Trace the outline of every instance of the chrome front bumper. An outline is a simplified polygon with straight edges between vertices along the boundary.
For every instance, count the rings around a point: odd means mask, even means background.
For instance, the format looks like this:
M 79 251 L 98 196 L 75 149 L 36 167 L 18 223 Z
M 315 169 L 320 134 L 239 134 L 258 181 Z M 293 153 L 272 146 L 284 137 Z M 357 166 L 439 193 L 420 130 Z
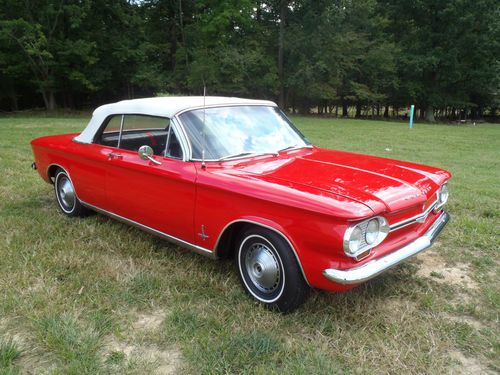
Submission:
M 326 278 L 336 283 L 343 284 L 358 284 L 366 281 L 382 273 L 388 269 L 398 264 L 428 248 L 448 222 L 450 218 L 449 214 L 443 211 L 441 215 L 436 220 L 424 235 L 402 248 L 380 258 L 368 262 L 360 266 L 345 270 L 331 269 L 326 269 L 322 272 Z

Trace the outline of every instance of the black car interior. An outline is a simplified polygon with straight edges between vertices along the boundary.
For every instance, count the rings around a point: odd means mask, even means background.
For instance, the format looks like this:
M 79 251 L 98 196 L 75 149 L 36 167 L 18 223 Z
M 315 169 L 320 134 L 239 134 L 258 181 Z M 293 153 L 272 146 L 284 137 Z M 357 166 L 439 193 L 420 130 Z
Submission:
M 141 146 L 145 145 L 149 146 L 153 149 L 154 155 L 161 156 L 165 156 L 175 158 L 182 158 L 182 150 L 179 142 L 173 130 L 172 130 L 169 138 L 169 125 L 164 129 L 157 128 L 153 129 L 143 129 L 123 130 L 120 142 L 119 148 L 137 152 Z M 105 132 L 105 127 L 99 136 L 96 137 L 96 143 L 107 146 L 114 147 L 118 147 L 118 141 L 120 134 L 118 131 Z M 168 139 L 169 143 L 168 151 L 166 145 Z

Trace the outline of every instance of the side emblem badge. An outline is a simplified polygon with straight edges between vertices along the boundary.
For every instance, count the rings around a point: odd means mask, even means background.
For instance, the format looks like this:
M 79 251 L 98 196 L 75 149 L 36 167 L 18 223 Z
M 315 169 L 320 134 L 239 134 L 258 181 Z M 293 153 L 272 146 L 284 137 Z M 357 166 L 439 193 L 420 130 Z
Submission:
M 201 233 L 198 233 L 198 236 L 203 240 L 207 240 L 205 239 L 209 238 L 209 236 L 205 234 L 205 226 L 203 225 L 201 225 Z

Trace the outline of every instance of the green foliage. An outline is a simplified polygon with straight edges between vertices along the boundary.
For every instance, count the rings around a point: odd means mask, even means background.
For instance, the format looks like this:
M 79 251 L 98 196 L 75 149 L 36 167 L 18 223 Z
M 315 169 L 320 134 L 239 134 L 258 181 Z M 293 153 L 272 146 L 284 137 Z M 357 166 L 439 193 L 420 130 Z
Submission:
M 437 2 L 430 0 L 413 1 L 399 0 L 383 3 L 383 9 L 390 20 L 388 30 L 394 37 L 401 49 L 398 59 L 399 75 L 408 78 L 402 84 L 407 96 L 423 107 L 442 107 L 446 106 L 463 107 L 482 107 L 491 104 L 500 86 L 499 54 L 500 48 L 500 4 L 494 0 L 466 1 L 468 0 L 454 1 L 450 0 Z
M 81 107 L 122 98 L 154 95 L 159 92 L 201 94 L 205 85 L 209 94 L 230 95 L 276 99 L 286 108 L 306 112 L 317 106 L 320 112 L 342 106 L 345 116 L 349 106 L 355 106 L 357 117 L 370 108 L 406 108 L 413 103 L 432 121 L 436 108 L 456 117 L 462 110 L 477 118 L 488 108 L 493 115 L 500 103 L 500 5 L 496 0 L 447 0 L 438 2 L 431 0 L 361 0 L 357 1 L 339 0 L 221 0 L 152 0 L 138 1 L 72 0 L 63 2 L 2 0 L 0 11 L 0 108 L 16 109 L 43 105 L 50 110 L 58 107 Z
M 0 338 L 0 370 L 5 371 L 13 366 L 15 360 L 18 359 L 21 354 L 20 350 L 18 348 L 14 342 L 10 339 L 6 339 Z
M 0 336 L 0 374 L 7 375 L 16 375 L 20 374 L 19 368 L 16 363 L 22 353 L 16 344 L 12 339 L 5 339 Z

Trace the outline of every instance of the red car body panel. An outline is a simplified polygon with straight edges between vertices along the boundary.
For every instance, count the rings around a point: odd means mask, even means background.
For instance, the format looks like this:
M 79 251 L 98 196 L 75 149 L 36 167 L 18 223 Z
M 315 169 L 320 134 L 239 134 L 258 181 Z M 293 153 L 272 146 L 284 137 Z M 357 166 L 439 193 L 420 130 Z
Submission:
M 219 240 L 223 232 L 231 223 L 248 221 L 261 224 L 280 232 L 292 245 L 307 281 L 311 286 L 332 291 L 348 290 L 354 286 L 333 283 L 321 274 L 326 268 L 347 269 L 358 266 L 389 253 L 418 238 L 432 225 L 438 214 L 431 212 L 423 223 L 415 223 L 393 232 L 364 259 L 360 261 L 346 255 L 343 249 L 343 236 L 350 223 L 381 214 L 392 224 L 422 213 L 436 200 L 436 190 L 452 176 L 449 172 L 432 167 L 377 157 L 311 147 L 284 152 L 277 156 L 269 155 L 222 162 L 207 162 L 204 168 L 200 162 L 161 158 L 162 165 L 154 165 L 149 161 L 140 159 L 135 152 L 94 144 L 84 144 L 73 141 L 75 134 L 39 138 L 31 142 L 39 174 L 45 181 L 50 182 L 49 167 L 56 164 L 67 171 L 74 185 L 77 196 L 83 202 L 205 249 L 215 254 L 218 250 Z M 120 157 L 109 157 L 112 152 L 119 153 Z

